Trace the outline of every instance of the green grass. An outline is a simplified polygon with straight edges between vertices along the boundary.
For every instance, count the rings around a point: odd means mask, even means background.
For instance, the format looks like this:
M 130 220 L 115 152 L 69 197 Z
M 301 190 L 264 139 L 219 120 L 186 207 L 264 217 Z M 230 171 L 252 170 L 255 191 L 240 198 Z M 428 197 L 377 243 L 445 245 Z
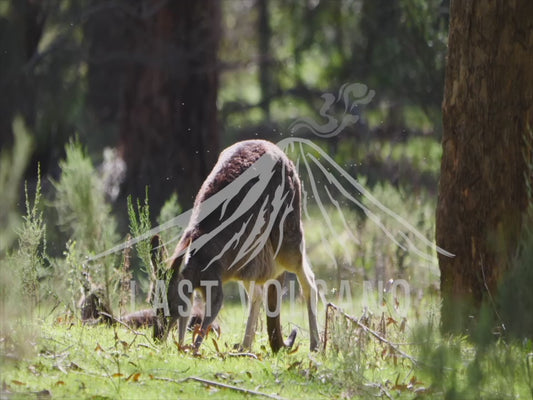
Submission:
M 222 330 L 220 338 L 208 337 L 198 355 L 178 349 L 172 337 L 163 344 L 152 343 L 150 329 L 142 329 L 136 334 L 126 327 L 85 326 L 76 322 L 50 317 L 39 323 L 40 333 L 32 355 L 16 359 L 2 351 L 2 375 L 3 391 L 11 393 L 12 398 L 25 398 L 31 393 L 49 393 L 56 398 L 121 398 L 125 399 L 168 398 L 262 398 L 259 393 L 290 399 L 317 398 L 453 398 L 458 399 L 481 398 L 531 398 L 533 387 L 533 358 L 531 341 L 519 343 L 494 342 L 483 349 L 477 348 L 463 337 L 441 338 L 438 332 L 438 299 L 427 296 L 418 302 L 413 301 L 409 316 L 404 320 L 394 314 L 394 307 L 384 307 L 362 319 L 363 323 L 383 338 L 379 340 L 338 313 L 332 313 L 328 323 L 328 344 L 325 352 L 309 353 L 305 311 L 299 302 L 292 310 L 287 303 L 281 313 L 285 335 L 295 326 L 301 328 L 294 352 L 283 351 L 275 355 L 270 352 L 263 321 L 259 326 L 254 347 L 250 353 L 237 355 L 232 347 L 241 341 L 247 315 L 242 305 L 227 303 L 219 316 Z M 319 323 L 323 334 L 325 319 L 324 307 L 319 307 Z M 4 351 L 10 339 L 5 336 L 2 340 Z M 345 304 L 347 310 L 355 310 L 356 304 Z M 412 357 L 415 361 L 405 358 L 398 350 Z
M 252 356 L 234 356 L 233 345 L 240 342 L 244 333 L 245 316 L 244 309 L 239 305 L 228 305 L 223 310 L 220 317 L 223 333 L 216 341 L 219 351 L 215 347 L 213 337 L 209 337 L 202 346 L 199 355 L 179 351 L 172 339 L 161 345 L 152 343 L 150 329 L 143 329 L 138 336 L 125 327 L 88 326 L 50 319 L 41 324 L 41 338 L 36 346 L 36 355 L 27 359 L 14 361 L 3 358 L 2 379 L 10 392 L 24 394 L 49 390 L 54 397 L 111 398 L 166 398 L 171 397 L 190 398 L 232 398 L 246 396 L 232 389 L 219 388 L 191 380 L 178 382 L 192 376 L 250 390 L 292 398 L 328 397 L 336 391 L 333 382 L 323 382 L 317 372 L 320 356 L 316 354 L 309 355 L 304 333 L 299 340 L 299 349 L 293 354 L 281 353 L 275 356 L 270 353 L 266 333 L 258 333 Z M 297 315 L 293 322 L 299 321 Z

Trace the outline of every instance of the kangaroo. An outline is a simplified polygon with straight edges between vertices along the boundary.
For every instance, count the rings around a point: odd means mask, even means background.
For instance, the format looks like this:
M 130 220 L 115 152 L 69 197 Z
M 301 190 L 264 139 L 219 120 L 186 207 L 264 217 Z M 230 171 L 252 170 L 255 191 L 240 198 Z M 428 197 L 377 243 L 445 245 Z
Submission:
M 258 315 L 263 298 L 263 289 L 266 290 L 267 331 L 272 352 L 277 352 L 283 347 L 291 347 L 294 340 L 295 332 L 290 336 L 288 344 L 283 341 L 279 312 L 281 296 L 279 283 L 285 271 L 296 273 L 308 310 L 311 351 L 318 350 L 319 338 L 316 318 L 317 292 L 314 275 L 307 260 L 301 218 L 301 184 L 295 167 L 282 150 L 272 143 L 262 140 L 250 140 L 236 143 L 222 152 L 215 166 L 201 187 L 196 197 L 189 222 L 169 262 L 170 277 L 167 296 L 170 315 L 163 333 L 159 330 L 158 337 L 164 336 L 178 322 L 179 343 L 183 344 L 191 309 L 191 299 L 195 288 L 200 291 L 206 303 L 200 334 L 196 338 L 194 346 L 199 347 L 207 330 L 216 317 L 223 303 L 222 284 L 230 280 L 241 280 L 248 284 L 249 312 L 242 348 L 250 349 L 254 339 Z

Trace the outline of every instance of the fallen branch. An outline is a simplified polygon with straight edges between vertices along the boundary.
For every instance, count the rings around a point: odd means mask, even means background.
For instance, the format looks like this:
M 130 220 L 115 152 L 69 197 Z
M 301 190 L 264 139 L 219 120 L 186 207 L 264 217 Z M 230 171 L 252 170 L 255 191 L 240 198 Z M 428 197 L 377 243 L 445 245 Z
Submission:
M 413 363 L 415 365 L 419 364 L 419 361 L 412 356 L 406 353 L 399 349 L 397 345 L 389 341 L 373 330 L 359 321 L 358 319 L 345 313 L 341 308 L 332 303 L 328 303 L 326 307 L 326 328 L 324 344 L 324 351 L 326 350 L 327 338 L 327 322 L 329 318 L 329 311 L 331 308 L 343 316 L 343 317 L 357 325 L 357 326 L 373 336 L 381 342 L 386 344 L 396 352 Z
M 273 399 L 280 400 L 285 400 L 285 398 L 275 395 L 248 389 L 232 385 L 226 384 L 197 377 L 191 376 L 183 379 L 179 380 L 163 377 L 155 377 L 152 379 L 179 384 L 189 381 L 194 381 L 205 384 L 211 386 L 223 388 L 232 390 L 251 395 L 260 396 Z
M 236 353 L 228 352 L 227 355 L 231 357 L 246 357 L 256 359 L 256 360 L 259 359 L 257 355 L 253 353 L 241 352 Z

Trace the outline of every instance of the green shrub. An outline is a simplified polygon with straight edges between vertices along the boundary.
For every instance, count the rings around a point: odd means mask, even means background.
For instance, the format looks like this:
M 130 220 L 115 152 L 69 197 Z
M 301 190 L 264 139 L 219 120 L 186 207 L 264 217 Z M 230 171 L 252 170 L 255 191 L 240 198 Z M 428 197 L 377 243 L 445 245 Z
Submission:
M 97 173 L 90 158 L 78 141 L 72 140 L 65 146 L 66 158 L 60 162 L 61 174 L 59 181 L 53 183 L 56 193 L 52 204 L 57 214 L 59 227 L 68 237 L 68 242 L 64 260 L 56 260 L 56 270 L 58 278 L 63 278 L 63 287 L 67 286 L 66 295 L 71 296 L 77 291 L 76 287 L 88 290 L 96 288 L 103 289 L 106 303 L 111 305 L 111 295 L 115 293 L 112 289 L 117 281 L 115 266 L 117 258 L 116 254 L 97 258 L 89 262 L 88 257 L 98 255 L 114 246 L 118 240 L 116 220 L 111 213 L 111 206 L 105 201 L 105 192 L 102 182 Z M 76 301 L 70 297 L 65 297 L 64 302 L 71 308 Z
M 3 207 L 0 207 L 0 257 L 4 256 L 7 250 L 12 244 L 16 236 L 15 227 L 19 224 L 19 219 L 16 209 L 16 205 L 18 200 L 20 183 L 30 155 L 32 141 L 21 117 L 16 117 L 13 124 L 14 140 L 14 147 L 9 151 L 2 149 L 0 153 L 0 203 Z
M 137 198 L 135 210 L 131 196 L 128 196 L 127 203 L 129 222 L 130 233 L 134 239 L 138 239 L 147 234 L 151 229 L 150 212 L 149 208 L 148 189 L 147 186 L 143 205 Z M 150 260 L 150 237 L 148 237 L 139 241 L 135 246 L 137 254 L 141 262 L 141 268 L 148 273 L 151 278 L 154 278 Z
M 23 218 L 23 225 L 18 231 L 18 248 L 15 256 L 12 257 L 13 265 L 16 265 L 20 277 L 21 287 L 31 316 L 33 316 L 33 310 L 38 304 L 41 298 L 40 294 L 39 279 L 40 275 L 44 275 L 44 271 L 47 263 L 46 246 L 46 228 L 41 207 L 41 191 L 40 168 L 38 171 L 38 178 L 33 205 L 31 203 L 28 192 L 27 185 L 25 185 L 25 196 L 26 214 Z
M 157 219 L 157 223 L 161 225 L 170 221 L 182 213 L 182 208 L 179 202 L 178 197 L 175 192 L 164 204 Z M 167 250 L 171 251 L 174 246 L 179 239 L 182 231 L 182 228 L 178 226 L 175 226 L 165 230 L 160 233 L 163 240 L 163 243 L 167 246 Z
M 327 215 L 336 234 L 330 234 L 325 225 L 323 213 L 314 205 L 308 209 L 309 218 L 304 219 L 304 224 L 308 254 L 318 278 L 328 278 L 330 284 L 343 279 L 358 280 L 388 281 L 390 279 L 405 279 L 415 288 L 426 288 L 438 281 L 439 274 L 436 257 L 428 260 L 419 256 L 413 251 L 406 251 L 393 242 L 376 222 L 362 215 L 359 209 L 342 206 L 342 210 L 346 224 L 342 220 L 338 211 L 333 207 L 326 208 Z M 435 229 L 434 218 L 435 200 L 426 193 L 410 194 L 403 193 L 388 183 L 375 185 L 371 194 L 386 207 L 398 214 L 411 224 L 414 228 L 429 240 L 433 241 Z M 420 245 L 413 233 L 404 228 L 392 217 L 380 212 L 376 215 L 383 228 L 392 233 L 396 239 L 405 247 L 408 239 Z M 430 251 L 427 247 L 421 247 L 421 251 Z M 361 201 L 365 205 L 365 198 Z M 364 180 L 359 181 L 364 185 Z
M 31 139 L 21 118 L 16 118 L 13 124 L 14 140 L 14 147 L 9 150 L 1 149 L 0 158 L 0 220 L 0 354 L 3 358 L 7 354 L 18 357 L 32 351 L 33 347 L 30 343 L 35 341 L 35 331 L 32 326 L 28 326 L 28 312 L 33 313 L 33 308 L 27 308 L 28 302 L 23 290 L 23 270 L 29 266 L 28 261 L 18 257 L 25 252 L 33 253 L 32 249 L 20 248 L 27 243 L 19 240 L 19 249 L 13 251 L 12 247 L 17 236 L 24 232 L 25 228 L 20 228 L 20 218 L 16 211 L 16 204 L 18 200 L 20 184 L 30 155 Z M 27 279 L 25 283 L 32 288 L 36 285 L 36 279 L 31 270 L 32 276 Z M 31 215 L 26 215 L 26 224 L 31 219 Z M 38 205 L 39 201 L 34 201 L 34 206 Z M 41 242 L 38 238 L 32 242 Z
M 113 246 L 118 238 L 116 231 L 116 223 L 111 214 L 111 206 L 105 202 L 105 194 L 100 180 L 91 160 L 79 142 L 72 140 L 65 146 L 66 158 L 59 163 L 61 170 L 61 176 L 59 181 L 53 183 L 56 190 L 55 200 L 53 204 L 58 214 L 58 222 L 61 229 L 78 242 L 80 248 L 88 253 L 97 254 Z
M 533 232 L 527 232 L 523 241 L 523 245 L 521 253 L 514 262 L 511 271 L 508 272 L 499 288 L 499 304 L 501 311 L 501 316 L 507 333 L 511 334 L 520 338 L 533 338 L 533 291 L 531 288 L 533 281 L 533 268 L 531 267 L 533 263 Z

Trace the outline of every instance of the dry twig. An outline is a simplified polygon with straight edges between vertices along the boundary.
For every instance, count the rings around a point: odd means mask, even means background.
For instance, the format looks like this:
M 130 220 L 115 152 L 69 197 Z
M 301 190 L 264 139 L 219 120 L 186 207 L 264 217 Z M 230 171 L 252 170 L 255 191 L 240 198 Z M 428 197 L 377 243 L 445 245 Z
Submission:
M 230 385 L 193 376 L 178 380 L 162 377 L 155 377 L 152 379 L 179 384 L 189 381 L 194 381 L 199 382 L 211 386 L 223 388 L 232 390 L 251 395 L 260 396 L 273 399 L 280 400 L 285 400 L 284 398 L 277 395 L 260 392 L 232 385 Z
M 341 308 L 332 303 L 328 303 L 326 307 L 326 328 L 324 344 L 324 351 L 326 350 L 327 338 L 327 323 L 329 315 L 329 310 L 332 309 L 334 310 L 366 332 L 369 333 L 381 342 L 386 344 L 396 352 L 413 363 L 415 365 L 419 364 L 419 361 L 412 356 L 406 353 L 399 349 L 397 345 L 391 342 L 383 337 L 378 333 L 362 323 L 358 319 L 343 312 Z

